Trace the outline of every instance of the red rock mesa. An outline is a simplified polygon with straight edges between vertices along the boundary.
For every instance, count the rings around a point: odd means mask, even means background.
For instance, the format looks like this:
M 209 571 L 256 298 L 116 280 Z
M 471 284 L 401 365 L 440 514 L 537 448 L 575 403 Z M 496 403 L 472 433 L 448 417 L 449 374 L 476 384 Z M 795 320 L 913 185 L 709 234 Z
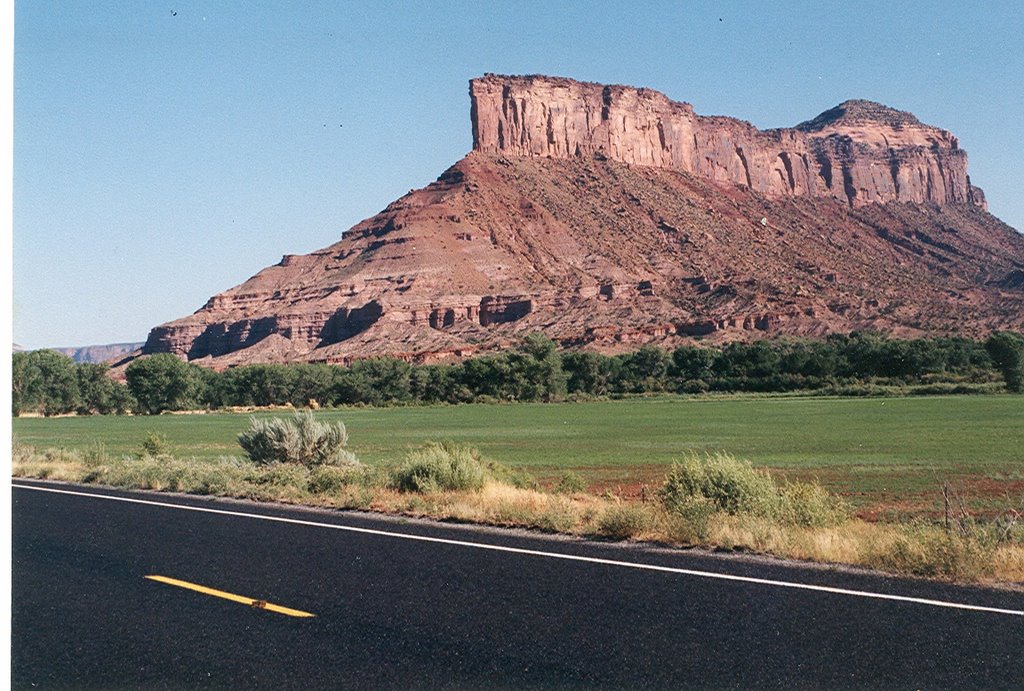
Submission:
M 440 361 L 507 346 L 529 331 L 543 331 L 566 346 L 618 351 L 651 341 L 668 347 L 697 338 L 719 341 L 787 334 L 812 336 L 868 328 L 900 335 L 949 334 L 982 335 L 994 329 L 1024 327 L 1024 237 L 987 212 L 984 197 L 967 176 L 967 157 L 953 135 L 907 114 L 870 101 L 848 101 L 790 129 L 761 130 L 733 118 L 703 116 L 653 90 L 585 83 L 562 78 L 487 76 L 470 81 L 473 151 L 429 185 L 406 195 L 344 233 L 338 243 L 307 255 L 288 255 L 242 284 L 213 297 L 197 313 L 152 329 L 144 353 L 170 352 L 215 368 L 250 362 L 307 361 L 343 363 L 355 358 L 390 355 L 422 362 Z

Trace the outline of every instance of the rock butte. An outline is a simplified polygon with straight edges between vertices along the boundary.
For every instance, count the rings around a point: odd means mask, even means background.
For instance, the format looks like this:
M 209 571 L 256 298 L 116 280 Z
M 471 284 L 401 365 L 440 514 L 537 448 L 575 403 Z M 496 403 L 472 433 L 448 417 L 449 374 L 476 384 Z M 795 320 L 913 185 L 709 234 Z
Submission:
M 217 369 L 244 363 L 298 361 L 341 363 L 384 354 L 421 362 L 445 361 L 508 346 L 530 331 L 543 331 L 566 346 L 615 351 L 650 342 L 669 347 L 698 338 L 720 341 L 789 334 L 812 336 L 868 328 L 905 336 L 955 333 L 979 336 L 996 329 L 1024 327 L 1024 237 L 987 212 L 984 196 L 967 176 L 967 156 L 951 133 L 919 122 L 913 115 L 866 101 L 848 101 L 790 129 L 761 130 L 734 118 L 697 116 L 689 104 L 673 102 L 656 91 L 545 77 L 488 76 L 470 81 L 473 151 L 425 188 L 411 192 L 347 231 L 338 243 L 307 255 L 289 255 L 238 286 L 215 296 L 197 313 L 152 329 L 143 353 L 169 352 Z

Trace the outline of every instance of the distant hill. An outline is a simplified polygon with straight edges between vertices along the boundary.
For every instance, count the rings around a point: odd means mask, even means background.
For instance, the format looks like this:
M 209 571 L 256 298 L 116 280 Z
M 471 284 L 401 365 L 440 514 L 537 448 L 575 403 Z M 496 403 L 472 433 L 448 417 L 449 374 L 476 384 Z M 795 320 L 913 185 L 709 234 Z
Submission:
M 141 348 L 144 343 L 117 343 L 115 344 L 52 348 L 52 350 L 68 356 L 78 363 L 101 363 L 110 361 Z

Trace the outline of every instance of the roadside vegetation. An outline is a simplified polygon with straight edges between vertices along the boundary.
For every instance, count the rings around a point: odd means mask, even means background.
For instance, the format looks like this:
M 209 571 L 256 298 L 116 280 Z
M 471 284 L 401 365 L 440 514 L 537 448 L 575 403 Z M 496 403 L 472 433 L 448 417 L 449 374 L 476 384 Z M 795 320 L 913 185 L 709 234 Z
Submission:
M 104 366 L 81 365 L 48 350 L 14 354 L 14 414 L 33 413 L 50 419 L 15 419 L 14 476 L 407 514 L 615 539 L 651 540 L 674 545 L 733 549 L 962 581 L 1024 582 L 1024 487 L 1020 398 L 1000 394 L 1024 388 L 1024 337 L 1004 331 L 982 343 L 963 339 L 895 340 L 868 334 L 833 336 L 823 341 L 773 340 L 714 349 L 686 346 L 669 352 L 650 346 L 617 356 L 558 351 L 554 342 L 532 334 L 516 349 L 445 366 L 416 366 L 394 359 L 370 359 L 344 367 L 320 365 L 253 365 L 215 373 L 166 354 L 137 359 L 127 368 L 125 385 L 111 380 Z M 237 413 L 158 417 L 163 412 L 225 410 L 238 407 L 255 411 L 246 429 Z M 351 449 L 342 416 L 359 430 L 360 445 Z M 894 394 L 987 394 L 896 399 Z M 516 406 L 460 406 L 459 402 L 512 403 Z M 454 440 L 426 443 L 440 429 Z
M 943 508 L 935 489 L 948 479 L 961 488 L 971 511 L 987 517 L 1023 503 L 1024 485 L 1021 450 L 1024 446 L 1024 406 L 1018 396 L 988 395 L 881 398 L 851 398 L 738 394 L 692 397 L 671 395 L 560 404 L 450 405 L 345 408 L 315 411 L 317 420 L 327 423 L 344 422 L 361 463 L 380 468 L 404 458 L 408 450 L 440 435 L 462 446 L 470 446 L 516 472 L 530 472 L 545 486 L 559 486 L 567 493 L 587 488 L 633 499 L 652 493 L 674 463 L 694 453 L 703 456 L 722 452 L 743 459 L 785 481 L 814 481 L 849 501 L 856 514 L 871 520 L 905 520 L 933 516 Z M 237 438 L 253 418 L 292 417 L 293 408 L 274 410 L 145 416 L 20 417 L 12 421 L 15 442 L 40 449 L 59 448 L 87 451 L 101 444 L 110 456 L 137 455 L 148 439 L 152 444 L 149 453 L 209 459 L 240 454 Z
M 1024 388 L 1024 335 L 1001 331 L 982 342 L 962 338 L 894 339 L 870 333 L 834 334 L 823 340 L 779 339 L 730 344 L 720 349 L 685 345 L 670 352 L 654 346 L 644 346 L 634 352 L 611 356 L 591 352 L 558 350 L 554 342 L 539 334 L 530 334 L 515 348 L 449 365 L 413 365 L 390 357 L 359 360 L 347 367 L 311 364 L 241 366 L 218 373 L 190 364 L 168 353 L 136 359 L 125 369 L 126 383 L 111 381 L 103 365 L 76 365 L 71 359 L 48 350 L 13 354 L 13 414 L 121 413 L 156 414 L 169 411 L 291 405 L 296 407 L 572 400 L 671 393 L 800 392 L 847 396 L 1019 392 Z
M 179 492 L 392 513 L 532 529 L 616 540 L 647 540 L 673 545 L 747 551 L 805 560 L 857 565 L 896 573 L 941 578 L 962 582 L 1024 582 L 1024 526 L 1019 513 L 1009 512 L 987 523 L 976 522 L 961 504 L 954 502 L 944 521 L 917 521 L 907 524 L 870 523 L 853 517 L 847 504 L 814 482 L 779 482 L 769 473 L 726 454 L 682 457 L 669 471 L 655 491 L 638 501 L 582 489 L 578 477 L 546 488 L 523 471 L 515 471 L 483 457 L 476 449 L 451 442 L 434 442 L 409 450 L 403 458 L 382 466 L 364 466 L 353 456 L 336 426 L 324 425 L 320 439 L 330 438 L 315 456 L 299 449 L 284 460 L 268 460 L 254 436 L 280 437 L 278 430 L 309 426 L 308 417 L 256 422 L 239 437 L 248 443 L 249 456 L 228 456 L 212 459 L 180 458 L 167 453 L 153 455 L 141 445 L 138 454 L 113 456 L 100 447 L 84 450 L 37 450 L 22 446 L 14 448 L 13 475 L 116 487 Z

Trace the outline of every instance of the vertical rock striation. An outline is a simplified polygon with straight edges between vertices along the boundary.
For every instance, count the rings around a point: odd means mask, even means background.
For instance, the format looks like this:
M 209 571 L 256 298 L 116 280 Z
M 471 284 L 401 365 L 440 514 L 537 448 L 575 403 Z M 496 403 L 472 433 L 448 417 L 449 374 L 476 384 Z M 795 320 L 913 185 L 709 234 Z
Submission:
M 763 131 L 735 118 L 698 116 L 690 104 L 671 101 L 661 93 L 649 89 L 584 83 L 564 78 L 489 75 L 470 81 L 471 107 L 474 149 L 492 155 L 563 158 L 602 157 L 629 164 L 684 171 L 718 182 L 744 185 L 769 199 L 790 196 L 834 197 L 854 206 L 893 201 L 936 204 L 967 203 L 986 208 L 983 192 L 971 185 L 967 172 L 967 156 L 951 133 L 922 123 L 910 114 L 867 101 L 849 100 L 796 127 Z

